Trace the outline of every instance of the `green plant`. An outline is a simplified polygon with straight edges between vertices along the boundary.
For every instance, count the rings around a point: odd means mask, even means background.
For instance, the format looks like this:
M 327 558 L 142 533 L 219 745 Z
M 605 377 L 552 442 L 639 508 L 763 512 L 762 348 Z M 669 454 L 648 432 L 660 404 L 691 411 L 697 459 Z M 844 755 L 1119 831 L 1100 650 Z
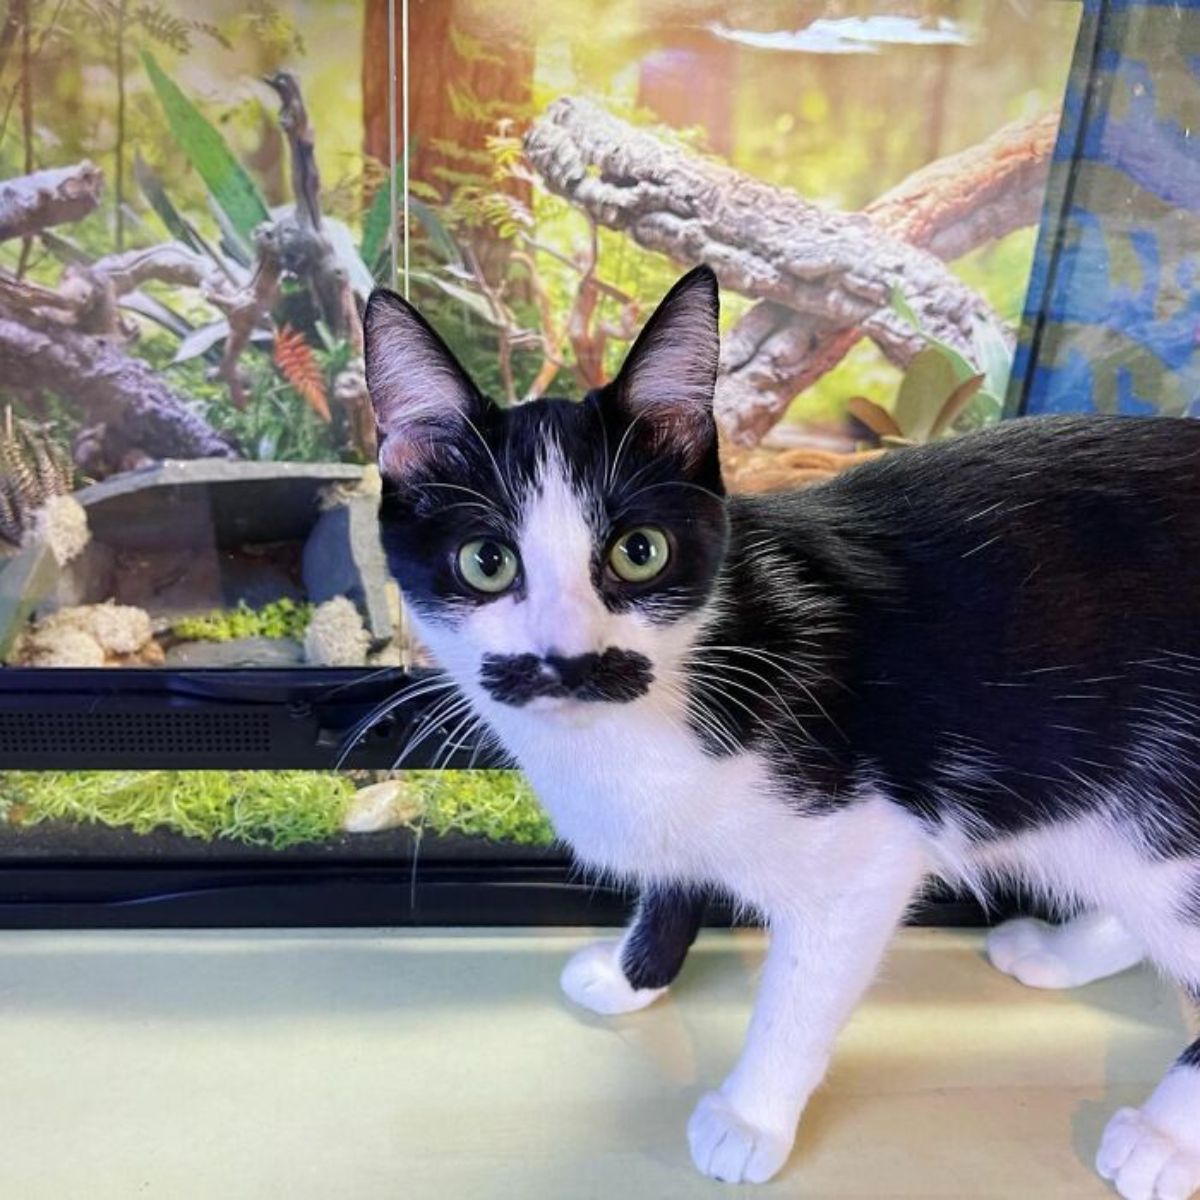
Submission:
M 345 809 L 356 788 L 347 776 L 297 771 L 261 772 L 221 771 L 135 771 L 131 772 L 9 772 L 0 774 L 0 798 L 10 824 L 20 826 L 52 821 L 101 824 L 142 834 L 162 829 L 205 841 L 221 838 L 278 849 L 327 839 L 339 833 Z
M 230 48 L 229 43 L 213 24 L 177 16 L 158 3 L 146 2 L 135 5 L 129 0 L 79 0 L 79 13 L 105 44 L 112 46 L 117 95 L 114 177 L 114 203 L 117 249 L 124 247 L 126 218 L 125 169 L 127 130 L 127 74 L 126 51 L 128 39 L 138 34 L 180 53 L 190 50 L 192 36 L 198 32 Z
M 0 810 L 10 825 L 21 827 L 52 821 L 105 825 L 144 834 L 160 829 L 208 842 L 218 838 L 281 849 L 296 845 L 324 841 L 340 835 L 345 812 L 355 793 L 355 783 L 345 774 L 293 771 L 133 771 L 125 772 L 0 772 Z M 552 827 L 522 776 L 510 771 L 431 772 L 406 773 L 404 783 L 418 803 L 410 827 L 420 833 L 477 837 L 515 845 L 546 846 L 555 840 Z
M 907 366 L 891 411 L 863 396 L 853 396 L 847 403 L 847 410 L 889 446 L 904 446 L 937 440 L 954 432 L 963 432 L 998 421 L 1002 411 L 1002 400 L 1011 366 L 1011 356 L 1002 334 L 992 325 L 981 322 L 975 327 L 973 351 L 976 362 L 971 362 L 951 345 L 927 333 L 898 288 L 891 297 L 891 308 L 920 334 L 925 343 Z
M 438 835 L 451 833 L 520 845 L 543 846 L 552 844 L 555 839 L 553 828 L 524 777 L 513 771 L 478 770 L 472 771 L 411 772 L 405 775 L 405 785 L 415 792 L 420 804 L 420 813 L 412 825 Z
M 205 615 L 179 619 L 172 628 L 173 635 L 182 640 L 223 642 L 242 638 L 257 637 L 301 640 L 313 614 L 313 605 L 283 598 L 254 610 L 241 601 L 233 610 L 217 610 Z
M 152 53 L 144 49 L 141 58 L 162 108 L 173 138 L 181 147 L 241 242 L 241 249 L 248 254 L 253 231 L 270 217 L 267 205 L 253 180 L 230 149 L 223 136 L 162 69 Z

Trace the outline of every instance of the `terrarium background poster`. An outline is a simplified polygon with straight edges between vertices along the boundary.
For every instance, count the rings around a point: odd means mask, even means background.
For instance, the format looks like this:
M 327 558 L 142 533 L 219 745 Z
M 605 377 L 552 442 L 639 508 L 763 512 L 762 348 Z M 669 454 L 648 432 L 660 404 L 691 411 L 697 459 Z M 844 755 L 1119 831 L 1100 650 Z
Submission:
M 1005 0 L 777 3 L 664 0 L 513 4 L 496 0 L 207 0 L 8 0 L 0 14 L 0 653 L 9 664 L 51 666 L 407 665 L 415 660 L 398 594 L 371 536 L 378 486 L 359 317 L 372 285 L 388 282 L 410 294 L 498 404 L 582 393 L 611 376 L 658 299 L 688 265 L 708 261 L 722 278 L 724 349 L 717 399 L 729 484 L 740 491 L 807 483 L 861 455 L 966 430 L 999 418 L 1079 19 L 1076 3 Z
M 830 465 L 811 449 L 844 451 L 961 431 L 998 418 L 1029 274 L 1081 8 L 1072 3 L 713 3 L 642 0 L 636 3 L 511 5 L 495 0 L 460 0 L 453 4 L 413 3 L 409 7 L 410 289 L 492 395 L 509 404 L 547 392 L 577 395 L 613 374 L 637 329 L 684 266 L 707 260 L 723 280 L 724 360 L 717 401 L 731 483 L 746 488 L 807 481 Z M 368 103 L 368 146 L 385 146 L 383 105 Z M 386 86 L 383 56 L 367 57 L 367 96 Z

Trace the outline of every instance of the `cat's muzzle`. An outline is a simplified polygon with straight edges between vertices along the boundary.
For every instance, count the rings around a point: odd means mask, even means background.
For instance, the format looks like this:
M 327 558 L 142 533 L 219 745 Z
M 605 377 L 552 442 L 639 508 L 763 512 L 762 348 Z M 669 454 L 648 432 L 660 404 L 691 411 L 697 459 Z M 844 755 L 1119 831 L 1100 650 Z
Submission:
M 630 702 L 645 694 L 654 680 L 650 660 L 638 652 L 609 647 L 603 652 L 569 656 L 552 654 L 485 655 L 480 676 L 483 687 L 498 702 L 520 707 L 538 698 L 570 699 L 593 702 Z

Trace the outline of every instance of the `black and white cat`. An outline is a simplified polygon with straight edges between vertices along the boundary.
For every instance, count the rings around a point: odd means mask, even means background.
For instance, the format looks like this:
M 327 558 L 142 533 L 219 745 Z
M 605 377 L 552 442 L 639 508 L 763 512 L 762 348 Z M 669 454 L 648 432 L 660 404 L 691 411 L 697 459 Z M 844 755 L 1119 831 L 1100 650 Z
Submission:
M 420 633 L 458 689 L 444 711 L 486 724 L 527 773 L 562 836 L 586 865 L 642 886 L 640 909 L 621 941 L 582 950 L 562 974 L 567 995 L 597 1013 L 629 1012 L 655 1000 L 677 973 L 701 920 L 705 893 L 718 888 L 767 921 L 771 946 L 745 1049 L 726 1082 L 699 1102 L 687 1134 L 699 1170 L 724 1181 L 766 1181 L 785 1164 L 805 1102 L 823 1077 L 836 1036 L 874 974 L 889 939 L 925 880 L 939 876 L 982 893 L 1000 879 L 1018 880 L 1076 915 L 1059 928 L 1022 920 L 998 928 L 988 943 L 994 965 L 1033 987 L 1080 985 L 1148 958 L 1200 997 L 1200 421 L 1043 418 L 888 456 L 797 494 L 731 499 L 723 491 L 712 406 L 718 351 L 716 279 L 703 267 L 682 278 L 649 321 L 615 381 L 578 403 L 548 399 L 505 410 L 483 398 L 430 326 L 397 295 L 376 291 L 366 312 L 367 368 L 381 439 L 383 541 Z M 1200 1041 L 1180 1058 L 1142 1109 L 1118 1112 L 1103 1137 L 1097 1167 L 1127 1200 L 1184 1200 L 1200 1187 Z

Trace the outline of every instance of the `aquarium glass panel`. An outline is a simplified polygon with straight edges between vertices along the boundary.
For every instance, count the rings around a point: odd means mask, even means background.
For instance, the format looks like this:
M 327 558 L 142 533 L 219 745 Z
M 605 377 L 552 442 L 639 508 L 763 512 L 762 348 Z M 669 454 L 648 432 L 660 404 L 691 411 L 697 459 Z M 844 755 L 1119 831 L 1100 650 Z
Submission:
M 707 260 L 722 276 L 725 348 L 717 402 L 730 487 L 754 491 L 821 480 L 864 455 L 973 428 L 999 418 L 1081 13 L 1074 2 L 762 3 L 666 0 L 510 4 L 507 0 L 204 0 L 31 0 L 7 4 L 0 37 L 0 654 L 7 665 L 56 667 L 403 666 L 421 662 L 374 532 L 380 484 L 362 362 L 360 311 L 372 285 L 389 282 L 416 301 L 498 404 L 583 392 L 612 375 L 640 324 L 684 266 Z M 1111 90 L 1118 119 L 1173 128 L 1188 100 L 1175 84 L 1148 101 L 1132 67 Z M 1133 236 L 1116 277 L 1150 279 L 1145 241 Z M 1146 24 L 1133 32 L 1143 60 L 1171 40 Z M 1183 39 L 1170 43 L 1173 81 L 1191 70 Z

